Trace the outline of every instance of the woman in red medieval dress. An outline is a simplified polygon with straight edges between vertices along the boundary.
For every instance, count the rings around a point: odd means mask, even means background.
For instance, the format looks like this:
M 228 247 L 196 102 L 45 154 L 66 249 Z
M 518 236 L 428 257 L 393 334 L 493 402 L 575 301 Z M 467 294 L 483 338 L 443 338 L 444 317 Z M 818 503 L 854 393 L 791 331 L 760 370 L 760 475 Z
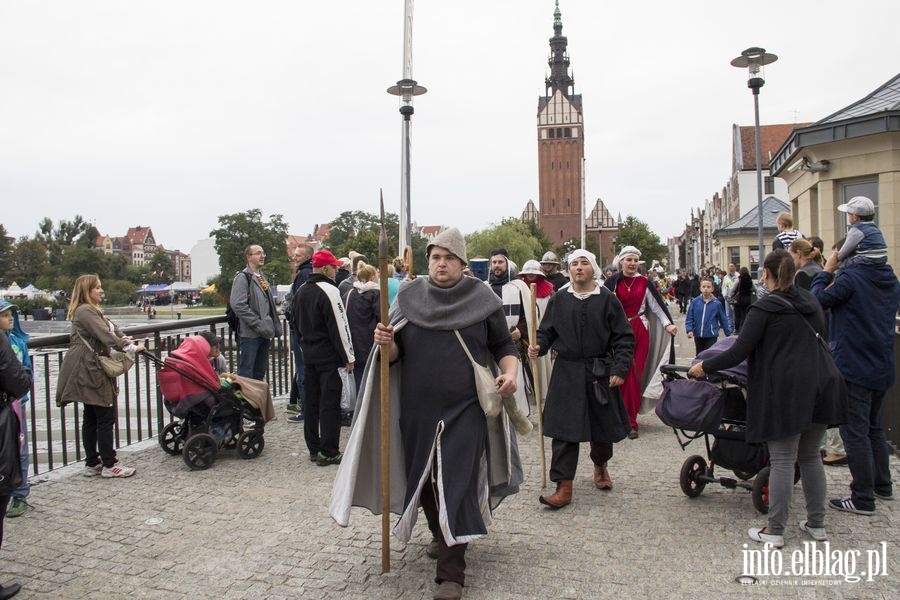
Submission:
M 638 273 L 641 252 L 633 246 L 625 246 L 614 260 L 619 265 L 619 272 L 607 279 L 605 285 L 616 294 L 622 304 L 635 336 L 635 353 L 631 368 L 621 390 L 632 429 L 628 438 L 633 439 L 638 438 L 638 425 L 636 417 L 641 408 L 643 397 L 668 347 L 669 351 L 669 362 L 674 362 L 674 348 L 671 342 L 677 329 L 665 304 L 655 285 L 651 285 L 648 278 Z M 646 406 L 644 412 L 650 408 Z

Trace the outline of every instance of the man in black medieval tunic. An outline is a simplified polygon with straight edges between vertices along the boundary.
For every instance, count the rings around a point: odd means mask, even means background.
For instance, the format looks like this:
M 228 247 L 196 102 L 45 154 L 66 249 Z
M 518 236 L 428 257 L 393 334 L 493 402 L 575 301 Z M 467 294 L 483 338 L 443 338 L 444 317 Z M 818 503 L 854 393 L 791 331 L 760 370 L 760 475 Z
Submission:
M 390 346 L 392 415 L 399 413 L 399 435 L 392 440 L 392 447 L 401 446 L 402 456 L 391 462 L 392 511 L 402 513 L 393 533 L 408 542 L 419 505 L 424 510 L 433 539 L 426 552 L 437 560 L 436 579 L 439 586 L 434 599 L 460 598 L 465 580 L 465 554 L 467 543 L 486 534 L 492 509 L 503 496 L 516 492 L 522 477 L 514 435 L 504 414 L 488 419 L 478 402 L 472 365 L 456 335 L 458 331 L 475 360 L 484 365 L 498 363 L 500 372 L 495 381 L 501 396 L 515 392 L 518 359 L 498 297 L 477 279 L 462 276 L 466 254 L 464 239 L 456 228 L 442 232 L 427 248 L 429 277 L 415 279 L 401 287 L 392 309 L 389 328 L 379 324 L 373 337 L 376 344 Z M 350 505 L 361 505 L 380 513 L 375 425 L 378 413 L 378 354 L 373 352 L 366 371 L 358 413 L 332 495 L 331 514 L 340 525 L 347 525 Z M 394 501 L 402 499 L 402 509 Z
M 554 494 L 540 497 L 540 502 L 554 510 L 570 504 L 572 496 L 572 485 L 578 461 L 579 442 L 591 442 L 591 458 L 594 464 L 594 484 L 599 489 L 611 489 L 612 483 L 606 466 L 613 453 L 612 444 L 625 438 L 630 430 L 628 418 L 618 387 L 623 383 L 633 357 L 634 337 L 623 308 L 617 297 L 594 279 L 600 272 L 593 254 L 585 250 L 577 250 L 570 255 L 569 266 L 570 284 L 552 296 L 537 334 L 537 344 L 528 347 L 531 358 L 547 353 L 552 348 L 557 352 L 543 415 L 543 434 L 553 439 L 550 478 L 557 486 Z

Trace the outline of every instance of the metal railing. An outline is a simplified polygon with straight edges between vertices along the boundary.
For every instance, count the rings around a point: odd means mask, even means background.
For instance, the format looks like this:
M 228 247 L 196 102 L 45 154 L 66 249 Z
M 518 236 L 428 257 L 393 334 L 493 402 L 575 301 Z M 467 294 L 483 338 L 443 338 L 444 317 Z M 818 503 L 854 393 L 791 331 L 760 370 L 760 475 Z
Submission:
M 31 474 L 36 475 L 83 460 L 80 430 L 80 404 L 74 403 L 61 408 L 56 406 L 56 386 L 59 370 L 69 346 L 69 333 L 32 338 L 29 343 L 34 379 L 24 417 L 28 419 L 28 438 Z M 155 437 L 172 418 L 163 406 L 163 398 L 156 384 L 156 367 L 138 356 L 134 367 L 118 380 L 117 417 L 114 430 L 114 445 L 119 448 Z M 185 337 L 207 330 L 223 338 L 222 351 L 230 372 L 236 372 L 240 353 L 236 338 L 223 316 L 171 321 L 157 321 L 152 324 L 123 328 L 125 333 L 135 339 L 147 338 L 147 351 L 163 359 L 171 349 L 175 349 Z M 289 393 L 293 369 L 288 334 L 289 328 L 284 327 L 286 335 L 273 340 L 269 350 L 269 366 L 267 377 L 273 396 Z

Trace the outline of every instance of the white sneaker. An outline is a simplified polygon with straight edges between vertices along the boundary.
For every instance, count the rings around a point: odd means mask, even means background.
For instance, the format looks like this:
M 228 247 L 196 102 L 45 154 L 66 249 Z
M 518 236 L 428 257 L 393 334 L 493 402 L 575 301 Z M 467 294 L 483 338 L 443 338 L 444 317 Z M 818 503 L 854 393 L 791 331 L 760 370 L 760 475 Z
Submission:
M 803 520 L 799 522 L 799 529 L 805 532 L 816 541 L 823 541 L 827 540 L 827 533 L 824 527 L 810 527 L 807 520 Z
M 103 469 L 102 464 L 98 463 L 97 465 L 93 466 L 87 466 L 86 464 L 82 470 L 82 475 L 86 477 L 91 477 L 100 476 Z
M 782 548 L 784 544 L 783 536 L 763 532 L 763 528 L 750 528 L 748 531 L 749 538 L 760 543 L 768 543 L 772 544 L 774 548 Z
M 133 476 L 136 472 L 136 468 L 127 467 L 123 465 L 119 460 L 111 467 L 104 467 L 102 470 L 101 476 L 105 478 L 125 478 Z

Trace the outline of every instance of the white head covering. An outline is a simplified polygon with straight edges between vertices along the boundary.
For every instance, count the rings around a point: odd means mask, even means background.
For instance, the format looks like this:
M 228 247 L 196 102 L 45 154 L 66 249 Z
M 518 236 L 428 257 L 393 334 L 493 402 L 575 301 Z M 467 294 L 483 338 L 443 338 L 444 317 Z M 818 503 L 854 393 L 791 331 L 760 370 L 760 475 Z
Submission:
M 587 258 L 593 270 L 593 278 L 598 281 L 602 278 L 602 273 L 596 261 L 596 256 L 592 253 L 584 249 L 577 249 L 569 254 L 567 261 L 570 265 L 575 258 Z
M 618 255 L 617 255 L 613 261 L 613 267 L 618 270 L 621 270 L 619 266 L 621 259 L 632 254 L 640 259 L 641 251 L 635 247 L 630 245 L 622 248 Z

